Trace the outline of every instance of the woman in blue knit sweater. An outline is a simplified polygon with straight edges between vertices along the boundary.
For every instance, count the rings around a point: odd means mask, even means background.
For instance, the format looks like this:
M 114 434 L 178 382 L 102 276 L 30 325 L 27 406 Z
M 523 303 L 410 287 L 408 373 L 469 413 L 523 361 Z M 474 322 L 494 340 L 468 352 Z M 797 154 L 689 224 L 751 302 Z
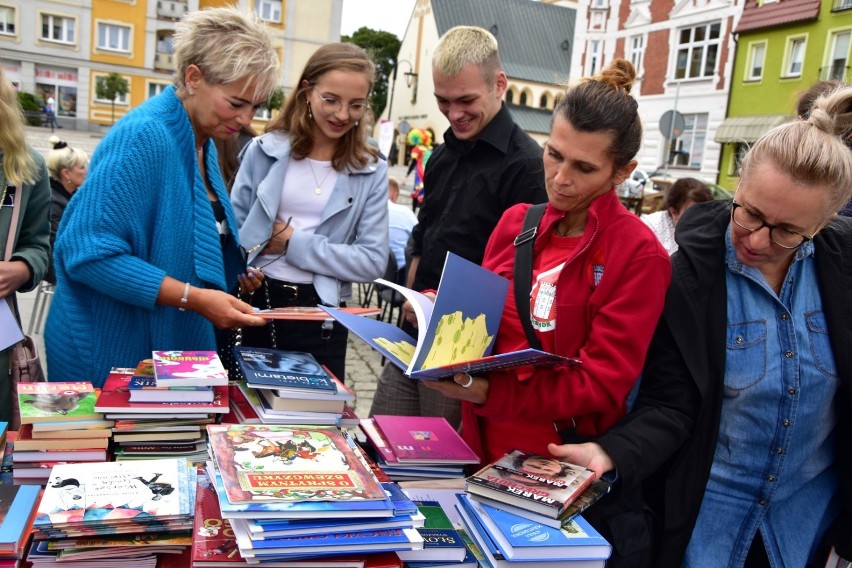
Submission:
M 253 315 L 251 306 L 228 294 L 246 267 L 238 246 L 236 222 L 219 169 L 213 140 L 234 137 L 249 122 L 278 80 L 278 59 L 267 30 L 254 16 L 229 8 L 191 12 L 178 24 L 174 40 L 176 62 L 175 85 L 131 111 L 109 133 L 95 151 L 87 180 L 71 200 L 59 229 L 55 250 L 57 286 L 45 333 L 50 381 L 88 380 L 100 387 L 113 366 L 132 367 L 156 350 L 216 350 L 214 328 L 261 325 L 265 322 Z M 260 282 L 241 278 L 251 288 Z

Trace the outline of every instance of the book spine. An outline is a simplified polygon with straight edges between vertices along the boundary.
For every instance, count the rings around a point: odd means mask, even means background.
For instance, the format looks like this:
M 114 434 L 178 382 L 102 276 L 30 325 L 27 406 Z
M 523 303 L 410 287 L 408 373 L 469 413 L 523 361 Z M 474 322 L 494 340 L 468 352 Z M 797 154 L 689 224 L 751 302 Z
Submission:
M 467 483 L 480 486 L 494 491 L 514 500 L 533 503 L 553 510 L 556 514 L 563 508 L 561 503 L 547 496 L 547 491 L 532 489 L 521 484 L 512 482 L 495 476 L 490 476 L 486 474 L 484 477 L 475 475 L 468 478 Z

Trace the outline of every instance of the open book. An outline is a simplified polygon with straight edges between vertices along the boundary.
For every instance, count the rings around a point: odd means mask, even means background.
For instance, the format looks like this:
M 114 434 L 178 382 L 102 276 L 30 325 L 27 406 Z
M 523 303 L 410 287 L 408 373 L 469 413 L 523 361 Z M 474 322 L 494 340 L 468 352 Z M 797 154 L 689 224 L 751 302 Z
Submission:
M 397 284 L 379 278 L 375 282 L 399 291 L 410 303 L 416 313 L 419 333 L 416 340 L 393 324 L 352 315 L 335 308 L 322 307 L 325 311 L 413 378 L 433 380 L 451 376 L 456 373 L 477 374 L 500 369 L 529 365 L 538 366 L 579 363 L 579 361 L 534 349 L 529 349 L 491 356 L 508 291 L 508 280 L 452 253 L 448 253 L 434 303 L 424 295 Z

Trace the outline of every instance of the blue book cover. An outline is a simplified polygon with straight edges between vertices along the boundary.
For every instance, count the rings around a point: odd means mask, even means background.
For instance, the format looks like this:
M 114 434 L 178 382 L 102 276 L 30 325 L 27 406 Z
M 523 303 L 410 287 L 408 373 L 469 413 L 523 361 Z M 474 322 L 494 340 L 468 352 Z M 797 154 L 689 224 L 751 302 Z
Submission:
M 434 303 L 424 295 L 399 285 L 379 279 L 378 283 L 393 288 L 402 294 L 411 305 L 417 317 L 419 333 L 417 338 L 412 338 L 393 324 L 347 314 L 335 308 L 323 307 L 326 312 L 400 368 L 411 378 L 433 380 L 451 376 L 457 372 L 481 373 L 494 370 L 529 365 L 576 364 L 575 360 L 531 349 L 493 356 L 491 354 L 508 292 L 508 280 L 478 265 L 448 252 Z
M 484 528 L 506 558 L 513 561 L 526 560 L 594 560 L 607 559 L 611 554 L 611 545 L 581 516 L 577 516 L 561 529 L 553 528 L 527 519 L 471 499 L 465 494 L 459 497 L 466 504 L 467 510 L 477 517 Z
M 303 352 L 241 346 L 234 346 L 233 352 L 247 383 L 252 386 L 258 386 L 279 389 L 299 389 L 313 391 L 336 392 L 336 386 L 327 373 L 313 355 Z
M 242 518 L 255 519 L 259 522 L 264 519 L 295 519 L 355 517 L 390 517 L 395 515 L 391 499 L 383 500 L 321 501 L 283 502 L 259 502 L 232 504 L 228 499 L 224 485 L 217 470 L 212 463 L 208 462 L 207 470 L 218 497 L 223 518 Z
M 493 560 L 506 560 L 502 553 L 488 533 L 471 507 L 469 500 L 464 498 L 467 494 L 457 493 L 456 498 L 458 502 L 455 507 L 465 526 L 469 535 L 482 552 L 489 558 Z
M 416 529 L 425 542 L 422 550 L 407 552 L 399 552 L 398 556 L 405 561 L 450 561 L 461 562 L 466 557 L 467 549 L 461 537 L 454 527 L 440 503 L 436 501 L 415 501 L 419 511 L 424 515 L 426 520 L 424 527 Z
M 0 485 L 0 544 L 5 548 L 10 548 L 16 551 L 22 540 L 28 537 L 30 533 L 25 534 L 37 502 L 41 487 L 36 485 Z
M 386 518 L 367 518 L 306 520 L 277 521 L 268 523 L 251 520 L 234 519 L 234 522 L 245 522 L 253 540 L 263 540 L 288 536 L 298 536 L 329 532 L 345 532 L 392 528 L 418 528 L 423 525 L 424 519 L 417 515 L 397 515 Z
M 247 550 L 253 550 L 259 553 L 268 553 L 305 552 L 309 549 L 316 548 L 324 549 L 333 547 L 337 549 L 353 550 L 357 547 L 383 545 L 390 545 L 391 549 L 422 548 L 422 540 L 415 529 L 376 529 L 364 531 L 340 532 L 329 532 L 312 535 L 253 541 L 242 537 L 241 533 L 235 529 L 238 545 L 242 551 Z

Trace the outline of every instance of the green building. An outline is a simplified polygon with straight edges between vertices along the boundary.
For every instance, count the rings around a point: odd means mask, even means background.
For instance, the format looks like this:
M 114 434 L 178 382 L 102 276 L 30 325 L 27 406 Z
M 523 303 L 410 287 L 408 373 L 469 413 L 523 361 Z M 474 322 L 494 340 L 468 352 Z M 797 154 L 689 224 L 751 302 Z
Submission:
M 733 191 L 737 186 L 740 160 L 750 144 L 770 129 L 794 118 L 796 100 L 803 91 L 816 82 L 829 79 L 847 81 L 850 76 L 849 63 L 852 34 L 852 0 L 747 0 L 740 20 L 735 29 L 737 44 L 729 97 L 727 117 L 717 130 L 715 141 L 722 144 L 718 184 Z

